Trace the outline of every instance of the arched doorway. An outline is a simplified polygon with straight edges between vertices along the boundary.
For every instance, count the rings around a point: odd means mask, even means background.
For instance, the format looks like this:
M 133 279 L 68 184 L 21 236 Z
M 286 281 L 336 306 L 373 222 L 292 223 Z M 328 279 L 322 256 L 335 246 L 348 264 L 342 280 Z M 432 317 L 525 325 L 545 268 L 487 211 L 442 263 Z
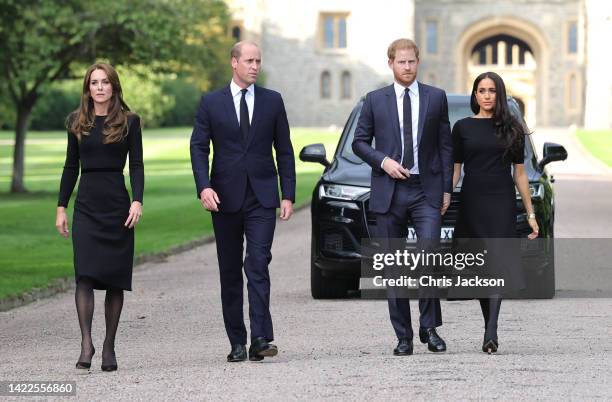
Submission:
M 547 79 L 548 47 L 543 35 L 538 28 L 527 22 L 511 17 L 499 17 L 487 19 L 472 25 L 465 30 L 460 39 L 457 49 L 457 59 L 459 63 L 456 80 L 458 92 L 469 92 L 476 76 L 485 71 L 495 71 L 503 77 L 509 94 L 520 99 L 524 107 L 526 120 L 530 127 L 549 124 L 546 111 L 548 102 L 546 98 L 548 83 Z
M 508 95 L 521 99 L 524 105 L 524 113 L 529 126 L 535 125 L 536 105 L 536 71 L 537 67 L 531 47 L 521 39 L 505 34 L 497 34 L 481 40 L 471 49 L 471 57 L 468 61 L 468 81 L 465 85 L 470 88 L 475 78 L 482 73 L 488 71 L 493 71 L 501 75 L 505 82 Z

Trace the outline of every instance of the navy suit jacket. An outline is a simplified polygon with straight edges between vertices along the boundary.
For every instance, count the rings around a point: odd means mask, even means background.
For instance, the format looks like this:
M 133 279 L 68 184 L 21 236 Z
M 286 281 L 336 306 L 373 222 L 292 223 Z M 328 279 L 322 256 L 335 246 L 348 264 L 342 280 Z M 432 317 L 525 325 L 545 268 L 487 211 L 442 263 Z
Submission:
M 218 195 L 220 201 L 219 208 L 220 212 L 236 212 L 242 207 L 245 196 L 247 177 L 260 204 L 265 208 L 276 208 L 280 206 L 278 186 L 278 175 L 283 199 L 294 201 L 296 180 L 294 155 L 290 137 L 288 121 L 282 97 L 278 92 L 255 86 L 254 108 L 247 141 L 243 141 L 229 85 L 203 96 L 197 111 L 190 144 L 191 159 L 198 198 L 203 189 L 212 187 Z M 209 175 L 209 157 L 211 140 L 214 150 L 211 171 Z M 272 152 L 273 147 L 276 153 L 276 168 Z
M 386 156 L 400 162 L 402 154 L 401 137 L 396 97 L 393 85 L 367 93 L 361 112 L 352 145 L 353 152 L 372 167 L 370 204 L 370 210 L 377 213 L 386 213 L 389 209 L 395 188 L 395 180 L 389 176 L 381 168 L 381 163 Z M 419 82 L 418 157 L 419 175 L 428 203 L 435 207 L 442 207 L 443 192 L 451 193 L 453 168 L 452 143 L 446 94 L 443 90 L 423 84 Z M 372 142 L 375 138 L 375 148 L 372 147 Z

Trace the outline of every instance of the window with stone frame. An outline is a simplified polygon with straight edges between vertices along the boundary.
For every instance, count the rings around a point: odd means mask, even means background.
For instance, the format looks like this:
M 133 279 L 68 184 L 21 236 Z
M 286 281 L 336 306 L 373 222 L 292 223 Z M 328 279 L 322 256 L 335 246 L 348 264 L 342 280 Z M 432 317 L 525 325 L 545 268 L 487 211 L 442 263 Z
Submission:
M 565 81 L 566 85 L 565 92 L 565 103 L 567 111 L 571 112 L 575 112 L 580 110 L 582 106 L 582 101 L 581 96 L 582 90 L 580 78 L 576 71 L 573 71 L 566 75 L 566 79 Z
M 439 40 L 439 25 L 437 20 L 426 20 L 425 23 L 425 37 L 426 41 L 425 46 L 426 53 L 433 55 L 438 54 Z
M 331 75 L 329 71 L 324 71 L 321 73 L 320 80 L 320 97 L 323 99 L 330 99 L 331 97 Z
M 320 13 L 320 28 L 319 30 L 320 44 L 323 49 L 343 49 L 347 48 L 347 22 L 349 13 L 344 12 L 342 13 Z
M 572 55 L 576 55 L 578 52 L 578 22 L 574 20 L 567 22 L 566 27 L 566 50 L 567 54 Z
M 348 71 L 343 71 L 341 75 L 341 91 L 340 91 L 342 100 L 343 99 L 351 99 L 352 93 L 352 82 L 351 73 Z
M 242 21 L 233 21 L 230 25 L 229 32 L 229 36 L 236 42 L 242 41 L 244 30 Z

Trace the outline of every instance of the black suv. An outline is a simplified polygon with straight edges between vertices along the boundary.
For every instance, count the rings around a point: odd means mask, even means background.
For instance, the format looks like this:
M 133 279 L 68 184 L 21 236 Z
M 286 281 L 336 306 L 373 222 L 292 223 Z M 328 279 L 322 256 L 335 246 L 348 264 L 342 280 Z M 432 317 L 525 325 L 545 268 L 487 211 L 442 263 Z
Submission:
M 308 145 L 301 150 L 300 157 L 302 161 L 322 163 L 325 167 L 324 172 L 314 188 L 311 207 L 312 230 L 311 245 L 311 293 L 313 298 L 340 298 L 360 289 L 361 259 L 361 239 L 370 238 L 372 226 L 376 224 L 375 217 L 368 211 L 371 168 L 353 153 L 351 145 L 363 103 L 362 98 L 352 111 L 345 125 L 332 161 L 327 160 L 324 146 L 320 144 Z M 525 166 L 529 177 L 532 200 L 540 229 L 540 238 L 553 240 L 554 234 L 554 195 L 552 185 L 554 179 L 546 172 L 545 165 L 553 161 L 566 160 L 567 153 L 563 146 L 547 142 L 543 148 L 543 159 L 539 160 L 529 135 L 525 144 Z M 555 289 L 554 268 L 554 249 L 551 242 L 532 242 L 522 241 L 522 259 L 529 258 L 533 260 L 529 265 L 528 283 L 537 283 L 541 288 L 535 293 L 540 297 L 553 298 Z M 447 95 L 451 127 L 459 119 L 473 114 L 470 109 L 470 97 L 466 95 Z M 451 197 L 451 204 L 442 221 L 441 242 L 449 242 L 452 238 L 458 211 L 459 195 L 457 188 Z M 523 238 L 530 232 L 524 207 L 517 193 L 517 230 Z M 517 102 L 509 96 L 508 103 L 511 112 L 525 124 Z M 409 225 L 408 241 L 415 241 L 415 230 Z

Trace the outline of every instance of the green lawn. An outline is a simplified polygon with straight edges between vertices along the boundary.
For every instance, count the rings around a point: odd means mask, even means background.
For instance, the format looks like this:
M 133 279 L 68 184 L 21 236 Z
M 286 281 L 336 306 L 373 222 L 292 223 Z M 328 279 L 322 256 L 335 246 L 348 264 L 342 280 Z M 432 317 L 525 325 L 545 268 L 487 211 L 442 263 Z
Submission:
M 8 194 L 13 148 L 11 144 L 13 133 L 0 130 L 0 299 L 19 294 L 35 287 L 44 287 L 53 279 L 73 276 L 71 241 L 61 238 L 55 230 L 55 214 L 60 177 L 65 156 L 66 132 L 29 132 L 26 150 L 26 183 L 29 193 L 17 195 Z M 146 179 L 143 218 L 136 231 L 136 255 L 162 252 L 179 245 L 202 238 L 212 233 L 210 214 L 203 210 L 195 195 L 195 188 L 189 158 L 189 141 L 191 127 L 143 130 Z M 296 205 L 302 205 L 310 200 L 313 187 L 322 170 L 322 165 L 298 161 L 298 153 L 304 145 L 319 142 L 326 144 L 329 159 L 335 148 L 340 133 L 296 128 L 292 130 L 292 140 L 296 154 L 297 184 Z M 71 207 L 68 215 L 71 222 L 72 212 Z M 125 181 L 129 190 L 129 180 Z
M 612 167 L 612 130 L 593 130 L 595 131 L 578 130 L 577 136 L 583 145 L 596 157 L 606 164 L 607 166 Z

